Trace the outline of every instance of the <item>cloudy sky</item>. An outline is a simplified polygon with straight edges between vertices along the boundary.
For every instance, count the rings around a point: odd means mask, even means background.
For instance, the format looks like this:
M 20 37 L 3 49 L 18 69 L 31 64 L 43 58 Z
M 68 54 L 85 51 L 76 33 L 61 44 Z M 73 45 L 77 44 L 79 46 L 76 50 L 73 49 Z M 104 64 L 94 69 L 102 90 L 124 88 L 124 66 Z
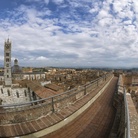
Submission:
M 0 0 L 0 65 L 3 65 L 3 45 L 5 40 L 9 37 L 12 42 L 12 61 L 16 58 L 18 59 L 21 66 L 71 66 L 108 67 L 138 67 L 138 0 Z

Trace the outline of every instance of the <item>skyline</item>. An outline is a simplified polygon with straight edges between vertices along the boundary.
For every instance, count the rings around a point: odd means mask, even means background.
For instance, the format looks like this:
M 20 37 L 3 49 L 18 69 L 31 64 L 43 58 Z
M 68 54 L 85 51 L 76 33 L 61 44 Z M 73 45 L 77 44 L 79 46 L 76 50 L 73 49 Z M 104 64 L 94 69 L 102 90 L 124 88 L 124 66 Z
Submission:
M 138 2 L 135 0 L 121 0 L 123 1 L 115 0 L 93 0 L 95 1 L 89 0 L 40 0 L 0 0 L 0 30 L 1 34 L 0 41 L 0 63 L 3 64 L 4 56 L 4 42 L 8 37 L 12 42 L 12 63 L 15 58 L 19 60 L 19 66 L 53 66 L 74 67 L 78 66 L 103 67 L 138 67 L 138 30 Z

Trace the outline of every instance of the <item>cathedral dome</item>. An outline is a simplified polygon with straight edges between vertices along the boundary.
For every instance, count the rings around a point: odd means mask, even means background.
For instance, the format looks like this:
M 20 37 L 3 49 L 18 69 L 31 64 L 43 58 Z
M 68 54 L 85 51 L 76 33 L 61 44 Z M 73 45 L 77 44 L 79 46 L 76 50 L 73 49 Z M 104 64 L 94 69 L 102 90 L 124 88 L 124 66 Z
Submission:
M 12 68 L 12 73 L 22 73 L 22 69 L 18 64 L 18 60 L 16 58 L 14 61 L 14 66 Z

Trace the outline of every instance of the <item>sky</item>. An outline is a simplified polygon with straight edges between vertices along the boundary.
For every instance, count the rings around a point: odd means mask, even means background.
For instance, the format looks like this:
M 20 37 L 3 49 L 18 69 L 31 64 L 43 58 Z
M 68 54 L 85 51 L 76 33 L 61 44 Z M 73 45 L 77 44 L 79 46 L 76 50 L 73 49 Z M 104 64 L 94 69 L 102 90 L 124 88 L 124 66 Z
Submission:
M 12 43 L 12 63 L 15 58 L 19 60 L 19 66 L 34 66 L 39 67 L 54 66 L 61 67 L 59 66 L 68 67 L 138 67 L 138 0 L 0 0 L 0 65 L 3 65 L 4 56 L 4 44 L 5 40 L 9 38 Z

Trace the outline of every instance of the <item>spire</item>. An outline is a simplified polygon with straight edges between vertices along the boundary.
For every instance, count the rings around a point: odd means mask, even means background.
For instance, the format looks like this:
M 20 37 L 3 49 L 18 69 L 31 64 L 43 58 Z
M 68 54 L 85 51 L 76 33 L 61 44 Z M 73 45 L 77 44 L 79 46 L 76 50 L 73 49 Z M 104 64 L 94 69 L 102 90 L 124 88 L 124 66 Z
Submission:
M 5 41 L 5 43 L 11 43 L 10 39 L 9 38 L 9 34 L 8 37 Z
M 7 42 L 9 42 L 9 34 L 8 37 Z

